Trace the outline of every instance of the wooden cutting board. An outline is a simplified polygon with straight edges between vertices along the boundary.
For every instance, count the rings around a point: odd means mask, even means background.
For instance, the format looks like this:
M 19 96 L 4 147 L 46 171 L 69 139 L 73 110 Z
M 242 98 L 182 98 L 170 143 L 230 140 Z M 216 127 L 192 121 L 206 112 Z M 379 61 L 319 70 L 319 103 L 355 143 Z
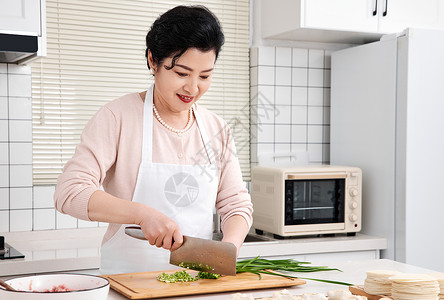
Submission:
M 368 299 L 369 300 L 378 300 L 385 297 L 391 299 L 393 298 L 387 296 L 381 295 L 372 295 L 365 292 L 363 286 L 350 286 L 349 288 L 350 292 L 354 295 L 366 296 Z
M 291 279 L 283 277 L 263 274 L 261 280 L 257 275 L 249 273 L 242 273 L 235 276 L 224 276 L 217 279 L 202 279 L 192 282 L 185 282 L 167 283 L 158 281 L 157 277 L 163 271 L 148 272 L 105 275 L 101 276 L 109 279 L 111 288 L 130 299 L 145 299 L 202 294 L 245 290 L 284 287 L 306 284 L 303 279 Z M 197 271 L 187 270 L 188 273 L 194 276 L 198 273 Z M 166 273 L 173 273 L 179 270 L 164 271 Z

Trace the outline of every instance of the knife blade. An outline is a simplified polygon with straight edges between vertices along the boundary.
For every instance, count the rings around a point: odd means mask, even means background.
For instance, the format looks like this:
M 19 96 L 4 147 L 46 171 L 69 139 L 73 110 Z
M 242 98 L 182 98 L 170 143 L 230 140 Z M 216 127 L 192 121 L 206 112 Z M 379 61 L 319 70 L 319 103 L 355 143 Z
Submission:
M 184 241 L 180 248 L 171 252 L 170 255 L 170 264 L 199 271 L 209 272 L 210 273 L 236 276 L 236 266 L 237 250 L 234 244 L 227 242 L 223 242 L 193 237 L 184 235 L 183 237 Z M 139 226 L 129 226 L 125 228 L 125 233 L 130 236 L 143 240 L 147 240 Z

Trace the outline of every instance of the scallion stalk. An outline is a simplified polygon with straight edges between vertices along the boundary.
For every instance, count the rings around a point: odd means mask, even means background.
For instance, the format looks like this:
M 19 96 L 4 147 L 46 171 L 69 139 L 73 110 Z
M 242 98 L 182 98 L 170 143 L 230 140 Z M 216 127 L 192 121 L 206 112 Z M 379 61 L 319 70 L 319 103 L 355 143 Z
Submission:
M 288 278 L 297 278 L 335 284 L 345 285 L 349 286 L 353 284 L 343 282 L 320 279 L 302 277 L 298 277 L 278 272 L 279 271 L 308 273 L 309 272 L 332 271 L 342 271 L 336 268 L 330 268 L 326 266 L 311 266 L 309 262 L 303 262 L 290 259 L 273 260 L 260 258 L 260 256 L 254 257 L 256 258 L 246 260 L 238 261 L 236 265 L 236 273 L 242 273 L 247 272 L 252 273 L 258 275 L 260 279 L 262 274 L 266 274 L 285 277 Z

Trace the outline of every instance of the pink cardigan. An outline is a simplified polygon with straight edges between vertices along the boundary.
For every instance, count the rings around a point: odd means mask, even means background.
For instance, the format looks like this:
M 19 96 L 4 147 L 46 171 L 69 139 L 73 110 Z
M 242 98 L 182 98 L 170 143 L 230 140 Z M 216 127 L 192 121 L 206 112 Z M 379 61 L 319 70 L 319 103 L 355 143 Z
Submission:
M 89 220 L 87 208 L 90 196 L 102 186 L 105 191 L 117 197 L 131 201 L 135 187 L 141 158 L 142 129 L 143 117 L 143 101 L 138 93 L 133 93 L 121 97 L 107 104 L 99 110 L 87 124 L 81 136 L 81 142 L 77 147 L 74 155 L 66 164 L 62 173 L 59 177 L 54 197 L 56 210 L 84 220 Z M 233 215 L 242 215 L 250 227 L 252 222 L 252 206 L 250 197 L 243 181 L 231 131 L 226 122 L 215 114 L 202 107 L 197 106 L 200 115 L 212 144 L 215 154 L 219 172 L 219 185 L 216 203 L 217 212 L 221 216 L 222 230 L 226 220 Z M 205 164 L 209 162 L 195 121 L 187 132 L 181 136 L 168 130 L 154 118 L 153 135 L 153 162 L 179 164 Z M 110 224 L 104 238 L 104 243 L 115 234 L 120 226 L 119 224 Z

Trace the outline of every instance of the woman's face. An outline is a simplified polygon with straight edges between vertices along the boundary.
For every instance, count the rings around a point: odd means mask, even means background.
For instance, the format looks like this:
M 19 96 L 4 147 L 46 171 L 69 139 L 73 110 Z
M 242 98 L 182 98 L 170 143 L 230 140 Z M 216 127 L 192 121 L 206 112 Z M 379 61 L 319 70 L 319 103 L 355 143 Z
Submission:
M 183 55 L 178 58 L 174 67 L 169 70 L 165 68 L 171 66 L 172 61 L 172 57 L 166 58 L 163 62 L 155 66 L 152 63 L 151 52 L 149 56 L 151 68 L 154 66 L 155 81 L 154 100 L 156 104 L 166 106 L 173 112 L 187 111 L 208 89 L 211 83 L 213 70 L 216 58 L 215 51 L 211 50 L 207 52 L 203 52 L 195 48 L 189 48 Z

